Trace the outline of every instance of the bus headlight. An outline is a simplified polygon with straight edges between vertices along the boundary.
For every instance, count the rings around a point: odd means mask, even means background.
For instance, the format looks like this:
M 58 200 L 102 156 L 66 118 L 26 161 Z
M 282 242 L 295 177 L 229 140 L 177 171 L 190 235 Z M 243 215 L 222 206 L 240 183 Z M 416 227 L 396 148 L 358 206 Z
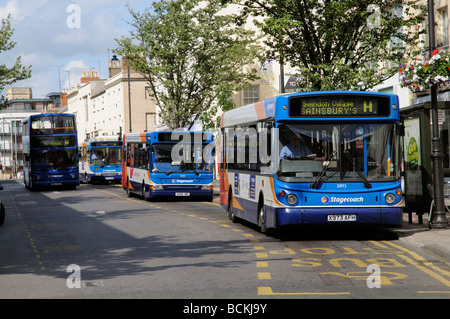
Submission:
M 212 190 L 213 188 L 213 186 L 208 184 L 204 184 L 203 186 L 202 184 L 201 190 Z
M 385 199 L 386 203 L 391 204 L 395 202 L 395 195 L 391 193 L 389 193 L 385 195 Z
M 164 185 L 150 185 L 150 189 L 153 190 L 162 190 L 164 189 L 163 186 Z
M 297 196 L 293 194 L 289 194 L 286 199 L 288 204 L 293 205 L 297 203 Z

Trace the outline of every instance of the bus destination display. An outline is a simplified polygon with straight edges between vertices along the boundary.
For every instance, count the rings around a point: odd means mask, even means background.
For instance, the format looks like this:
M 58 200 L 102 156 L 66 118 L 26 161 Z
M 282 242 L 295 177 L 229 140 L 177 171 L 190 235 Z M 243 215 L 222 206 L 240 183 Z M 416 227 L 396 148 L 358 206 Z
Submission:
M 94 147 L 111 147 L 115 146 L 120 147 L 122 142 L 120 141 L 105 141 L 103 142 L 91 142 L 91 146 Z
M 334 95 L 316 96 L 310 96 L 294 97 L 289 100 L 289 117 L 346 117 L 369 116 L 390 116 L 390 97 L 348 95 Z
M 75 136 L 35 136 L 33 137 L 32 138 L 32 147 L 38 148 L 57 147 L 75 147 L 76 145 L 76 140 Z

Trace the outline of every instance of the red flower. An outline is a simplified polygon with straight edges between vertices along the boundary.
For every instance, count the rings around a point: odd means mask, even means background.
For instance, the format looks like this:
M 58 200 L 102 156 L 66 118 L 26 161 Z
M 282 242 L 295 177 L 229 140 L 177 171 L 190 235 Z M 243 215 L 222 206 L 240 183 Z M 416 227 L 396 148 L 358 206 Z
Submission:
M 435 49 L 432 54 L 432 56 L 435 56 L 439 51 L 436 49 Z

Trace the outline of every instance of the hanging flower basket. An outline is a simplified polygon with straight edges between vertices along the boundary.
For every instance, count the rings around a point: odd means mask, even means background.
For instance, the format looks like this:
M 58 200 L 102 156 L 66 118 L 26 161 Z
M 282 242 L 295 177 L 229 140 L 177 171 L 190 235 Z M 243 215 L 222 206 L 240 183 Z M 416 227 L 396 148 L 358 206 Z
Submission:
M 438 50 L 434 50 L 432 54 L 431 58 L 425 58 L 424 60 L 416 59 L 407 64 L 403 64 L 399 69 L 400 75 L 400 83 L 401 87 L 407 87 L 414 92 L 425 91 L 435 84 L 439 87 L 444 87 L 450 84 L 450 54 L 447 52 L 439 52 Z

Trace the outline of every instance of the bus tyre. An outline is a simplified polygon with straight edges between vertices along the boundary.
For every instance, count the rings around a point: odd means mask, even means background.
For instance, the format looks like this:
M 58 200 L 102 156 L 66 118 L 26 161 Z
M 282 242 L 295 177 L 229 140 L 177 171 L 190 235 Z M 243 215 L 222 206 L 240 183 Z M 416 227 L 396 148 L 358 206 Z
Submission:
M 272 236 L 274 233 L 274 229 L 272 228 L 266 228 L 265 221 L 265 212 L 264 203 L 265 202 L 261 201 L 258 207 L 259 207 L 258 212 L 258 225 L 260 228 L 261 233 L 265 233 L 267 237 L 268 236 Z
M 230 219 L 232 223 L 236 223 L 237 222 L 237 218 L 232 210 L 232 196 L 231 189 L 229 190 L 228 203 L 228 218 Z
M 3 224 L 5 220 L 5 209 L 3 203 L 0 203 L 0 226 L 3 225 Z
M 130 185 L 129 179 L 127 177 L 127 183 L 126 192 L 128 197 L 132 197 L 132 193 L 131 193 L 129 185 Z
M 259 226 L 262 233 L 266 233 L 265 223 L 265 219 L 264 204 L 259 204 L 258 217 L 258 226 Z
M 142 185 L 142 199 L 145 201 L 149 200 L 148 199 L 146 195 L 145 188 L 145 184 L 143 180 Z

